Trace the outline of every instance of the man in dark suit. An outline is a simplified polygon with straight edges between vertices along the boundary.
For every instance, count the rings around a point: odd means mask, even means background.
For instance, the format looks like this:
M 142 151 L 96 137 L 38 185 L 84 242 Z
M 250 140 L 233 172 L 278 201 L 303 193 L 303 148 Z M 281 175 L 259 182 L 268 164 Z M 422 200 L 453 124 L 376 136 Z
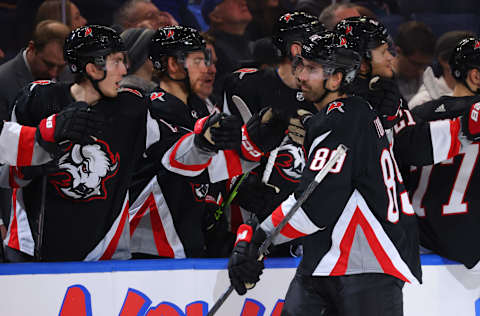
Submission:
M 0 119 L 5 120 L 10 120 L 8 109 L 13 107 L 12 103 L 20 89 L 30 82 L 36 80 L 49 80 L 57 78 L 59 74 L 63 69 L 65 65 L 63 57 L 63 46 L 65 39 L 70 31 L 67 26 L 59 22 L 51 20 L 45 20 L 37 25 L 32 39 L 26 48 L 19 53 L 16 57 L 0 66 L 0 107 Z
M 57 78 L 62 71 L 65 65 L 63 54 L 63 48 L 64 42 L 70 31 L 69 27 L 59 22 L 51 20 L 45 20 L 37 25 L 32 38 L 27 47 L 23 50 L 14 58 L 0 66 L 0 120 L 10 120 L 9 113 L 13 107 L 13 103 L 18 92 L 25 86 L 32 81 L 37 80 L 49 80 Z M 11 193 L 10 190 L 0 189 L 0 235 L 2 239 L 5 237 L 6 229 L 9 221 L 10 197 Z

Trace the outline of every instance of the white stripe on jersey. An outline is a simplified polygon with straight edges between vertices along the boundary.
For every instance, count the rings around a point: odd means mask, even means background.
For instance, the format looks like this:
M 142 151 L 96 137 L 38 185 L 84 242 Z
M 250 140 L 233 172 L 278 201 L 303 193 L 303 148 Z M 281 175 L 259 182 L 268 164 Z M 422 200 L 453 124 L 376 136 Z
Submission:
M 321 143 L 331 132 L 331 131 L 332 130 L 328 131 L 314 139 L 314 141 L 313 141 L 308 154 L 308 158 L 311 154 L 312 152 L 312 150 L 316 149 L 316 148 L 320 142 Z
M 430 130 L 431 134 L 434 164 L 435 164 L 453 157 L 458 153 L 459 146 L 458 142 L 459 142 L 458 136 L 459 128 L 459 121 L 452 120 L 441 120 L 430 122 Z M 457 124 L 458 126 L 454 126 Z

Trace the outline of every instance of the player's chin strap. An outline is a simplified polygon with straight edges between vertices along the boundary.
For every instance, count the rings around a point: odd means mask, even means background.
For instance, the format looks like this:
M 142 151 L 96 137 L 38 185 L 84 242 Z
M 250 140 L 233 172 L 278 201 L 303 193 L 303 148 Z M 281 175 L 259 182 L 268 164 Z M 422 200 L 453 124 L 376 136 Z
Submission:
M 86 77 L 89 79 L 93 86 L 96 91 L 100 94 L 101 98 L 108 98 L 104 94 L 99 87 L 99 83 L 105 79 L 107 74 L 107 70 L 105 68 L 103 69 L 104 73 L 102 78 L 97 80 L 92 78 L 91 76 L 87 74 Z
M 313 103 L 320 103 L 326 98 L 328 94 L 336 92 L 340 89 L 340 87 L 334 90 L 331 90 L 326 87 L 327 83 L 328 79 L 323 81 L 323 87 L 325 91 L 319 98 L 313 101 Z
M 480 89 L 473 90 L 470 86 L 466 80 L 467 79 L 463 79 L 462 81 L 466 88 L 475 95 L 480 95 Z

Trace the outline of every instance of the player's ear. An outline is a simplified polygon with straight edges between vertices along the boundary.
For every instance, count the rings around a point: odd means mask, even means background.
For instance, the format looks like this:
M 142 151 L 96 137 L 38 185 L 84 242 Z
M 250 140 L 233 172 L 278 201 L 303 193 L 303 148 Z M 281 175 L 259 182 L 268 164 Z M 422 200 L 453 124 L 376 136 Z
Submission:
M 180 68 L 180 64 L 177 62 L 177 58 L 170 56 L 167 59 L 167 63 L 168 73 L 173 74 L 175 74 L 179 72 Z
M 103 76 L 103 69 L 99 69 L 97 66 L 92 63 L 88 63 L 85 67 L 86 74 L 90 76 L 92 78 L 96 80 L 97 79 L 101 79 Z
M 363 60 L 362 58 L 362 61 L 360 65 L 359 73 L 360 75 L 364 75 L 368 74 L 369 70 L 370 72 L 370 67 L 364 58 Z
M 326 85 L 329 90 L 333 91 L 337 91 L 340 87 L 343 77 L 343 73 L 341 72 L 336 72 L 329 77 L 331 78 L 328 78 Z
M 296 56 L 301 54 L 301 46 L 300 44 L 295 42 L 290 45 L 290 52 L 291 56 Z

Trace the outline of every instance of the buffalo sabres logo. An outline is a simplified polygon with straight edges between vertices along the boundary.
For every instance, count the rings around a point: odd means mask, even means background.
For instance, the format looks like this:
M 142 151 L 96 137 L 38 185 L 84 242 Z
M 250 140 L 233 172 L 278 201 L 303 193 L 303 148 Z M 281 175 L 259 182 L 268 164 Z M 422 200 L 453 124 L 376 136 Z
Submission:
M 305 100 L 304 97 L 303 92 L 297 92 L 296 97 L 297 101 L 303 102 Z
M 328 114 L 332 111 L 336 109 L 341 112 L 344 113 L 343 107 L 344 103 L 343 102 L 335 101 L 329 104 L 327 109 L 326 114 Z
M 243 68 L 233 72 L 235 73 L 239 73 L 239 79 L 243 79 L 243 77 L 247 74 L 256 72 L 259 70 L 256 68 Z
M 350 25 L 346 27 L 345 35 L 346 34 L 347 35 L 352 33 L 352 28 L 353 30 L 352 25 L 351 27 Z
M 92 30 L 90 27 L 87 27 L 85 31 L 85 33 L 84 37 L 91 36 L 93 37 Z
M 190 183 L 190 184 L 192 188 L 193 195 L 196 201 L 200 202 L 204 201 L 207 195 L 209 188 L 209 184 L 198 184 Z
M 150 100 L 153 101 L 157 99 L 158 99 L 163 102 L 165 102 L 165 99 L 162 97 L 166 94 L 163 92 L 154 92 L 150 94 Z
M 277 169 L 278 174 L 288 181 L 298 183 L 300 180 L 301 175 L 305 166 L 305 153 L 303 147 L 296 146 L 292 144 L 287 144 L 280 147 L 274 167 Z
M 342 36 L 340 39 L 340 43 L 339 46 L 342 47 L 347 47 L 347 40 L 346 38 Z
M 170 29 L 166 37 L 167 39 L 173 36 L 174 35 L 174 31 Z
M 58 167 L 61 171 L 53 176 L 58 179 L 54 179 L 52 183 L 60 194 L 65 197 L 83 201 L 90 201 L 96 199 L 107 199 L 107 192 L 105 182 L 109 179 L 115 176 L 119 169 L 120 159 L 118 153 L 114 155 L 107 144 L 101 140 L 97 140 L 96 143 L 86 145 L 74 144 L 69 151 L 64 154 L 58 161 Z
M 480 41 L 475 41 L 474 49 L 479 49 L 480 47 Z
M 291 15 L 290 14 L 286 14 L 284 18 L 285 20 L 285 22 L 287 22 L 291 19 Z

